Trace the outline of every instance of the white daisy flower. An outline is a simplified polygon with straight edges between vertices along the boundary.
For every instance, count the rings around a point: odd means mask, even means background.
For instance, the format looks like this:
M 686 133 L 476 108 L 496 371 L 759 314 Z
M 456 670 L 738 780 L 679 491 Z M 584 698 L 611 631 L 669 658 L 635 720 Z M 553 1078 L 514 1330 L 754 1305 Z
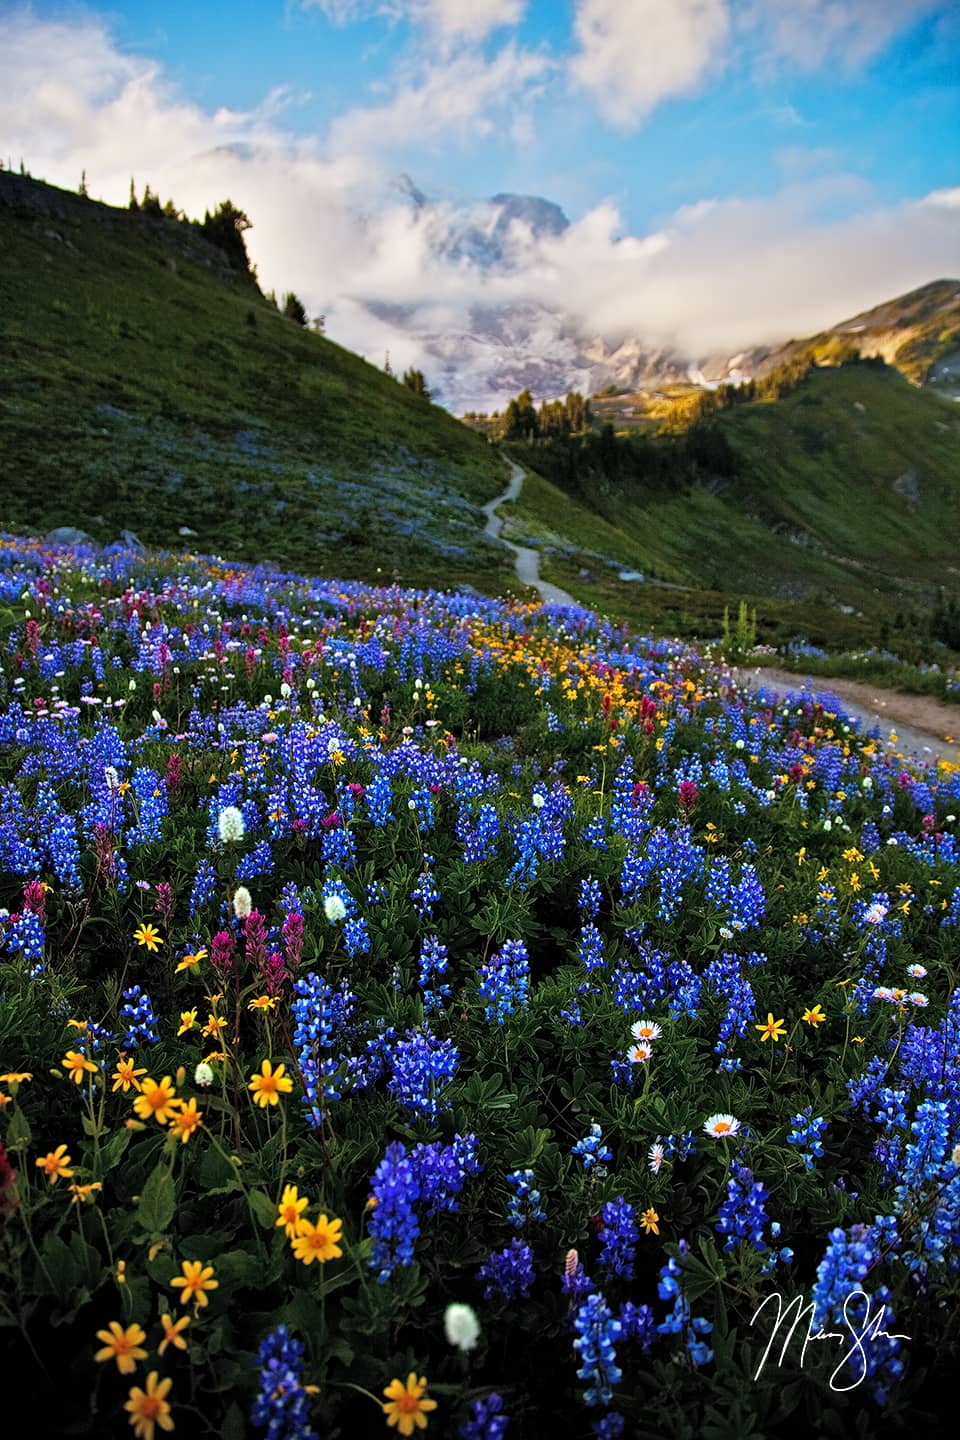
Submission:
M 704 1124 L 704 1129 L 711 1138 L 728 1138 L 736 1135 L 740 1129 L 740 1121 L 730 1114 L 719 1113 L 708 1117 Z
M 645 1019 L 640 1019 L 631 1026 L 631 1035 L 636 1041 L 652 1042 L 659 1038 L 662 1033 L 661 1027 L 656 1022 Z

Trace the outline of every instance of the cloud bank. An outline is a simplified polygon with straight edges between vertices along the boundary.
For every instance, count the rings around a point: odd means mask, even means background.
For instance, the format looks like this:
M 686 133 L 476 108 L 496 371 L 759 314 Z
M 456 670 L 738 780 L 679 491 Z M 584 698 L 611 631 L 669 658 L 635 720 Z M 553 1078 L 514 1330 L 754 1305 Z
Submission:
M 710 197 L 665 217 L 649 234 L 630 235 L 615 205 L 599 204 L 557 234 L 516 220 L 504 232 L 497 206 L 427 202 L 396 183 L 389 140 L 410 127 L 462 141 L 520 117 L 550 63 L 509 41 L 488 57 L 469 49 L 459 52 L 444 76 L 431 70 L 407 80 L 380 108 L 358 108 L 340 115 L 325 138 L 305 140 L 284 129 L 284 94 L 277 91 L 254 111 L 206 111 L 174 91 L 156 63 L 119 51 L 104 25 L 42 22 L 20 13 L 6 25 L 0 94 L 0 133 L 14 165 L 22 154 L 31 173 L 72 189 L 86 169 L 91 194 L 125 205 L 131 175 L 195 216 L 229 195 L 254 222 L 247 241 L 264 289 L 296 290 L 311 314 L 326 313 L 328 334 L 379 364 L 388 350 L 395 369 L 418 364 L 453 409 L 489 407 L 511 393 L 522 355 L 576 356 L 573 334 L 616 342 L 632 335 L 694 357 L 807 334 L 934 278 L 956 273 L 960 243 L 960 190 L 942 189 L 912 203 L 890 206 L 854 175 L 826 173 L 790 164 L 778 192 L 756 200 Z M 626 115 L 651 102 L 650 79 L 611 102 Z M 671 26 L 682 9 L 721 22 L 713 0 L 669 6 Z M 616 25 L 622 6 L 596 2 L 591 13 Z M 497 238 L 492 250 L 460 243 L 464 235 Z M 486 14 L 507 11 L 491 1 Z

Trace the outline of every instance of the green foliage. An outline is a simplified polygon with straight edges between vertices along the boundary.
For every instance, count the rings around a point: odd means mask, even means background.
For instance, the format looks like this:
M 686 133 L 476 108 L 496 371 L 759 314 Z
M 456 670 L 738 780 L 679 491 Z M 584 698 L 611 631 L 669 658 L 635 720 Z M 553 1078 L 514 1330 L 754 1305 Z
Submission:
M 755 606 L 751 616 L 746 600 L 740 599 L 735 626 L 731 630 L 729 611 L 729 606 L 724 607 L 722 641 L 723 653 L 731 659 L 736 660 L 742 659 L 752 652 L 757 643 L 757 614 Z
M 187 545 L 232 558 L 251 557 L 314 569 L 333 564 L 346 577 L 398 573 L 408 582 L 442 585 L 469 582 L 490 593 L 515 583 L 510 556 L 483 540 L 479 506 L 505 487 L 505 467 L 485 440 L 348 351 L 298 324 L 281 323 L 273 298 L 260 296 L 242 258 L 244 216 L 228 200 L 200 227 L 113 209 L 3 173 L 5 204 L 0 205 L 0 394 L 17 393 L 17 403 L 0 406 L 0 527 L 23 531 L 75 524 L 106 544 L 130 528 L 145 543 L 180 551 Z M 72 247 L 45 238 L 32 224 L 34 187 Z M 185 543 L 181 526 L 197 533 Z
M 307 314 L 304 306 L 296 294 L 291 291 L 285 295 L 282 309 L 282 313 L 285 317 L 301 327 L 307 327 Z
M 402 383 L 415 394 L 428 401 L 431 397 L 422 371 L 412 367 L 403 372 Z

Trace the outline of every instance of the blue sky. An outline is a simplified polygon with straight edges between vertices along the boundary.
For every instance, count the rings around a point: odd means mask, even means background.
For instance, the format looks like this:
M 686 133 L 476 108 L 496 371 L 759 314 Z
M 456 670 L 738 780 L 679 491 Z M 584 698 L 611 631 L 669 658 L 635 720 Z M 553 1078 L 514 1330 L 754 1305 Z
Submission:
M 574 216 L 603 199 L 616 199 L 628 228 L 648 225 L 665 213 L 713 194 L 751 197 L 772 193 L 790 175 L 835 169 L 859 175 L 890 203 L 955 184 L 960 176 L 960 25 L 956 6 L 876 0 L 848 8 L 860 18 L 843 32 L 846 42 L 822 60 L 770 54 L 770 24 L 745 25 L 746 6 L 729 10 L 736 30 L 689 94 L 669 95 L 632 123 L 610 123 L 589 91 L 572 94 L 563 63 L 576 51 L 574 0 L 529 0 L 515 25 L 497 26 L 475 43 L 486 58 L 508 41 L 555 62 L 533 109 L 529 138 L 519 145 L 508 131 L 469 145 L 442 134 L 409 138 L 394 151 L 398 168 L 409 171 L 426 193 L 473 199 L 505 190 L 550 194 Z M 434 27 L 417 22 L 404 3 L 303 5 L 292 0 L 166 1 L 161 5 L 116 2 L 102 10 L 39 2 L 30 7 L 35 18 L 100 17 L 123 52 L 155 59 L 182 93 L 206 109 L 256 110 L 272 92 L 289 91 L 283 121 L 292 134 L 324 140 L 338 114 L 381 101 L 420 64 L 440 63 L 445 49 Z M 882 19 L 884 11 L 901 12 L 901 24 Z M 768 15 L 786 7 L 767 0 Z
M 195 215 L 228 192 L 255 222 L 249 241 L 264 283 L 301 291 L 313 307 L 339 317 L 346 343 L 372 350 L 390 338 L 371 321 L 371 309 L 398 304 L 424 308 L 424 326 L 465 326 L 470 297 L 510 304 L 555 305 L 575 292 L 578 321 L 604 335 L 619 324 L 696 347 L 801 332 L 940 274 L 960 271 L 960 7 L 952 0 L 232 0 L 115 1 L 109 7 L 37 1 L 0 6 L 0 146 L 52 182 L 73 187 L 83 167 L 94 195 L 123 204 L 132 173 Z M 510 277 L 465 275 L 438 261 L 438 227 L 455 225 L 483 199 L 501 191 L 537 194 L 558 202 L 574 224 L 561 249 L 517 243 Z M 392 184 L 406 171 L 434 204 L 413 229 Z

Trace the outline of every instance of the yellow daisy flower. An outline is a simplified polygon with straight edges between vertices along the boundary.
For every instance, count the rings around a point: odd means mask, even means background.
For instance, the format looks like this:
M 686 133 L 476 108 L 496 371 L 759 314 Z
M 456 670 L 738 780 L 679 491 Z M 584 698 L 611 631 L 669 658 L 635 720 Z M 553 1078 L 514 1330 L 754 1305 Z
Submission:
M 305 1218 L 299 1219 L 296 1236 L 292 1239 L 292 1247 L 295 1257 L 307 1265 L 316 1260 L 321 1264 L 341 1256 L 343 1252 L 338 1242 L 342 1237 L 342 1221 L 338 1219 L 328 1220 L 326 1215 L 322 1213 L 315 1225 Z
M 253 1075 L 248 1088 L 253 1093 L 255 1102 L 263 1108 L 278 1103 L 280 1093 L 289 1094 L 293 1088 L 293 1082 L 285 1073 L 285 1064 L 280 1062 L 274 1071 L 272 1063 L 268 1058 L 262 1062 L 260 1072 Z
M 180 1302 L 185 1305 L 194 1297 L 197 1307 L 202 1308 L 208 1305 L 207 1292 L 219 1287 L 219 1282 L 214 1278 L 214 1267 L 204 1266 L 202 1261 L 183 1261 L 182 1266 L 182 1275 L 174 1277 L 170 1283 L 172 1288 L 181 1289 Z
M 147 1357 L 147 1351 L 140 1347 L 147 1336 L 139 1324 L 133 1323 L 125 1328 L 117 1321 L 111 1321 L 108 1329 L 96 1331 L 97 1338 L 104 1342 L 104 1347 L 95 1353 L 94 1358 L 96 1362 L 105 1362 L 115 1358 L 120 1374 L 132 1374 L 136 1367 L 136 1362 Z
M 426 1397 L 427 1377 L 418 1378 L 415 1371 L 411 1371 L 405 1383 L 395 1378 L 383 1391 L 388 1403 L 381 1406 L 387 1418 L 388 1427 L 396 1427 L 399 1435 L 410 1438 L 415 1428 L 424 1429 L 427 1424 L 427 1413 L 437 1408 L 437 1401 Z

